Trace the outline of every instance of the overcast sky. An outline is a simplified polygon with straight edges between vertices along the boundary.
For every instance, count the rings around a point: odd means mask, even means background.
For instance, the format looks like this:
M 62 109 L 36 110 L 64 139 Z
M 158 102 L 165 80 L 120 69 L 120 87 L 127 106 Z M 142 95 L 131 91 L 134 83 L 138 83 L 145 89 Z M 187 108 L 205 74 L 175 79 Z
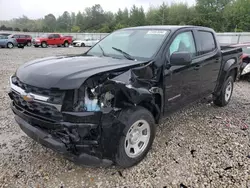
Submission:
M 83 11 L 86 7 L 90 7 L 96 4 L 100 4 L 105 11 L 109 11 L 116 12 L 120 8 L 126 8 L 124 7 L 130 8 L 134 4 L 138 6 L 143 6 L 146 11 L 150 5 L 156 6 L 161 4 L 164 0 L 0 0 L 0 20 L 6 20 L 19 17 L 25 15 L 31 18 L 42 18 L 45 14 L 53 13 L 56 17 L 62 14 L 64 11 L 73 12 Z M 194 4 L 195 0 L 166 0 L 164 1 L 169 4 L 172 2 L 185 2 L 190 5 Z

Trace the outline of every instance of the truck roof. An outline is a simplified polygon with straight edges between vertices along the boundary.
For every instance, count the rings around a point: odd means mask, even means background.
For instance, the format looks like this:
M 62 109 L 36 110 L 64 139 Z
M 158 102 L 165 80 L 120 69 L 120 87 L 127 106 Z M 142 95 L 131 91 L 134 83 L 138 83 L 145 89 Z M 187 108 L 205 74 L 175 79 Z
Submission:
M 132 27 L 121 29 L 122 30 L 138 29 L 154 29 L 167 30 L 174 31 L 185 28 L 196 28 L 200 29 L 205 30 L 213 31 L 213 29 L 206 27 L 199 26 L 187 25 L 152 25 L 148 26 L 144 26 Z

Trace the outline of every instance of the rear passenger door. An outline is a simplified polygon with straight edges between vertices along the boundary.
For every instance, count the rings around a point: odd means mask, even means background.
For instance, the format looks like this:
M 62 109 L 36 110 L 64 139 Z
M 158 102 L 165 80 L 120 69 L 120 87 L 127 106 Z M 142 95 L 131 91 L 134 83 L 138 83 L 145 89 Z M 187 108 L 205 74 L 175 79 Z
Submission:
M 214 91 L 219 73 L 221 65 L 221 53 L 220 48 L 218 48 L 215 38 L 214 33 L 209 31 L 203 30 L 197 30 L 196 33 L 198 44 L 198 57 L 199 61 L 201 61 L 200 73 L 201 77 L 200 87 L 201 91 L 201 95 L 204 96 L 210 94 Z
M 19 43 L 22 44 L 26 44 L 26 39 L 25 35 L 19 35 Z

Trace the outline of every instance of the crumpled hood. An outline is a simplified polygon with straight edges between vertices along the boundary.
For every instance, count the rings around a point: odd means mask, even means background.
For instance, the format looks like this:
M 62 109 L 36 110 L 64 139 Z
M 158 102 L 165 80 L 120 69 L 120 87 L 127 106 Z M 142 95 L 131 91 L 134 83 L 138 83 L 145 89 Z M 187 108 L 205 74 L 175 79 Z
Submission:
M 24 64 L 17 69 L 16 75 L 20 81 L 29 85 L 48 89 L 52 88 L 67 89 L 76 89 L 80 87 L 86 79 L 96 74 L 117 69 L 122 68 L 130 67 L 144 63 L 139 61 L 132 61 L 124 59 L 116 59 L 108 57 L 81 56 L 80 56 L 60 56 L 56 57 L 51 57 L 40 59 L 35 60 Z

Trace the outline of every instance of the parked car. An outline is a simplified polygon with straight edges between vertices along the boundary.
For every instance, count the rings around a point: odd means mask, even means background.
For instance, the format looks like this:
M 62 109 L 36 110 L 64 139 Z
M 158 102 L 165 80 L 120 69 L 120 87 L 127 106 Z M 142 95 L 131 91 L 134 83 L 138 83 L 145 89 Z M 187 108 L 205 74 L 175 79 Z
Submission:
M 239 68 L 239 64 L 242 48 L 230 48 L 222 51 L 217 41 L 215 33 L 211 28 L 188 26 L 142 26 L 144 27 L 126 28 L 113 32 L 83 54 L 53 57 L 35 60 L 22 65 L 10 79 L 11 90 L 9 94 L 12 101 L 11 107 L 15 115 L 15 120 L 26 134 L 43 145 L 65 155 L 69 159 L 84 165 L 103 166 L 108 166 L 114 163 L 124 168 L 133 166 L 140 162 L 148 152 L 154 140 L 156 128 L 162 117 L 167 115 L 171 112 L 212 93 L 214 105 L 222 107 L 227 105 L 231 99 L 234 83 Z
M 244 43 L 240 44 L 230 45 L 233 47 L 241 47 L 243 51 L 243 54 L 241 58 L 242 62 L 240 70 L 240 73 L 241 77 L 245 77 L 246 78 L 250 81 L 250 43 Z
M 72 42 L 72 38 L 70 37 L 66 37 L 59 34 L 53 33 L 55 34 L 47 34 L 43 35 L 40 37 L 34 39 L 33 42 L 34 46 L 37 47 L 41 46 L 41 47 L 45 48 L 49 45 L 53 45 L 60 46 L 68 47 Z
M 18 44 L 16 40 L 12 38 L 8 38 L 8 36 L 2 35 L 0 35 L 0 47 L 9 48 L 13 48 L 17 46 Z
M 72 42 L 73 46 L 78 47 L 90 47 L 94 45 L 100 41 L 98 40 L 84 39 L 86 40 L 76 40 Z
M 32 42 L 32 37 L 30 35 L 22 34 L 12 34 L 14 35 L 10 35 L 9 38 L 15 38 L 19 46 L 31 46 Z

